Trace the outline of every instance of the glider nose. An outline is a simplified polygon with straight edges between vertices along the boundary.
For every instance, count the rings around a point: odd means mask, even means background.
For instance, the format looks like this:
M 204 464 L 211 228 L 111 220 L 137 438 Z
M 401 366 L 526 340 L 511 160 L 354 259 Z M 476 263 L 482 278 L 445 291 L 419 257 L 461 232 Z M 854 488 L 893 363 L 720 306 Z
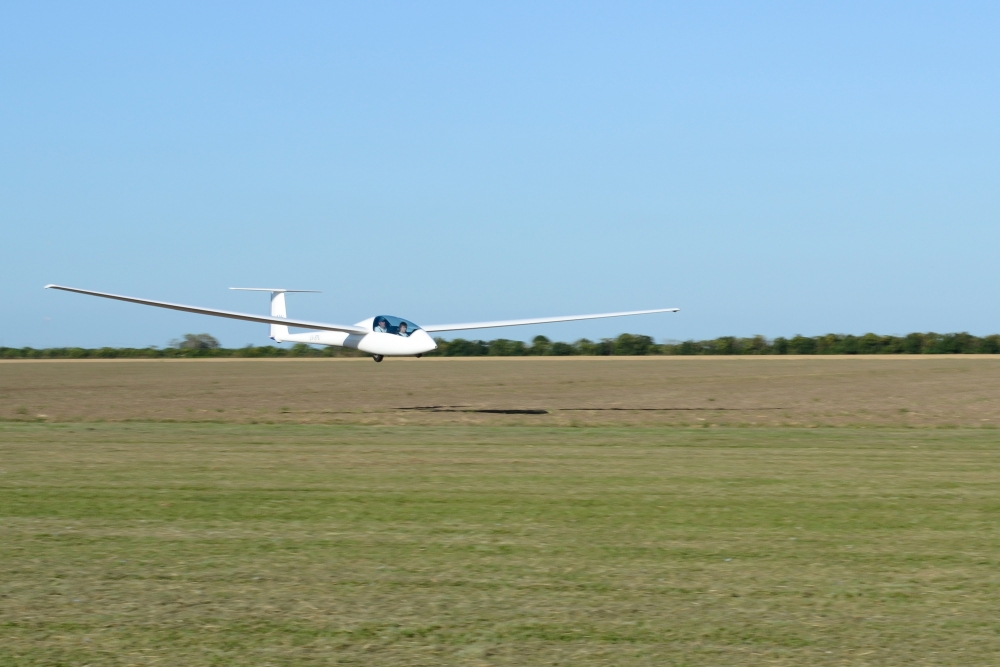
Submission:
M 412 342 L 418 345 L 421 349 L 419 353 L 421 354 L 432 351 L 437 348 L 437 344 L 428 333 L 421 329 L 419 329 L 413 333 L 410 338 Z

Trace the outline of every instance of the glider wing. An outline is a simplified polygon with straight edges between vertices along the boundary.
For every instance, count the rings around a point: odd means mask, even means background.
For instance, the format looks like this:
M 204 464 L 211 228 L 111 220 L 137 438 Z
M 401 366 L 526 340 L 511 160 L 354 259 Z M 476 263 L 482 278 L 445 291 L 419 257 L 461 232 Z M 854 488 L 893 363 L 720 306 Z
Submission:
M 269 324 L 276 324 L 309 329 L 342 332 L 365 335 L 370 332 L 366 329 L 358 326 L 320 323 L 293 319 L 250 314 L 192 306 L 106 293 L 50 284 L 44 287 L 134 303 L 193 313 L 248 321 Z
M 539 324 L 605 318 L 639 315 L 666 312 L 678 312 L 679 308 L 658 309 L 596 314 L 554 317 L 483 322 L 422 326 L 421 328 L 428 332 L 439 332 L 491 328 Z

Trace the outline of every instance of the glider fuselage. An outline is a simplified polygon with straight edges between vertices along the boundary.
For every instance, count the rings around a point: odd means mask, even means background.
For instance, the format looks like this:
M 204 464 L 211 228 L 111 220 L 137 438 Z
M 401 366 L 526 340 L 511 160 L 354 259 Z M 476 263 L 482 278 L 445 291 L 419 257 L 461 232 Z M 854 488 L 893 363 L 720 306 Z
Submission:
M 408 328 L 401 335 L 398 325 L 385 327 L 386 331 L 379 331 L 375 324 L 376 318 L 372 317 L 356 324 L 370 333 L 363 334 L 328 331 L 316 331 L 304 333 L 271 336 L 277 342 L 296 342 L 317 345 L 340 346 L 359 350 L 370 354 L 384 356 L 412 356 L 424 354 L 437 348 L 436 343 L 428 333 L 408 322 Z

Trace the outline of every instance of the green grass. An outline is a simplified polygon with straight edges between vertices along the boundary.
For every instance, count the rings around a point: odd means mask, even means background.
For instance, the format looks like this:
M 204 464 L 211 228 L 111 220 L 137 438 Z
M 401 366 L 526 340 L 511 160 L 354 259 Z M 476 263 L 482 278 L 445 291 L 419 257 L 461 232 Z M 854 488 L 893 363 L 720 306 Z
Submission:
M 994 430 L 407 427 L 109 423 L 74 424 L 0 423 L 0 665 L 471 665 L 994 664 L 1000 651 L 1000 528 L 1000 439 Z

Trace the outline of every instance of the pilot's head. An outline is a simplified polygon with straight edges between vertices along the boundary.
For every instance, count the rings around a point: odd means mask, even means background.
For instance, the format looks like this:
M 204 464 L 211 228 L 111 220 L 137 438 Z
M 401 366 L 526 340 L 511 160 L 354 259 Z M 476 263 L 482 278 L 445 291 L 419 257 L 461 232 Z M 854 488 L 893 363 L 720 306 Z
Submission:
M 387 322 L 384 318 L 380 318 L 377 322 L 377 326 L 380 328 L 386 329 L 387 327 Z
M 407 330 L 407 323 L 402 321 L 399 325 L 399 331 L 401 334 L 406 332 Z

